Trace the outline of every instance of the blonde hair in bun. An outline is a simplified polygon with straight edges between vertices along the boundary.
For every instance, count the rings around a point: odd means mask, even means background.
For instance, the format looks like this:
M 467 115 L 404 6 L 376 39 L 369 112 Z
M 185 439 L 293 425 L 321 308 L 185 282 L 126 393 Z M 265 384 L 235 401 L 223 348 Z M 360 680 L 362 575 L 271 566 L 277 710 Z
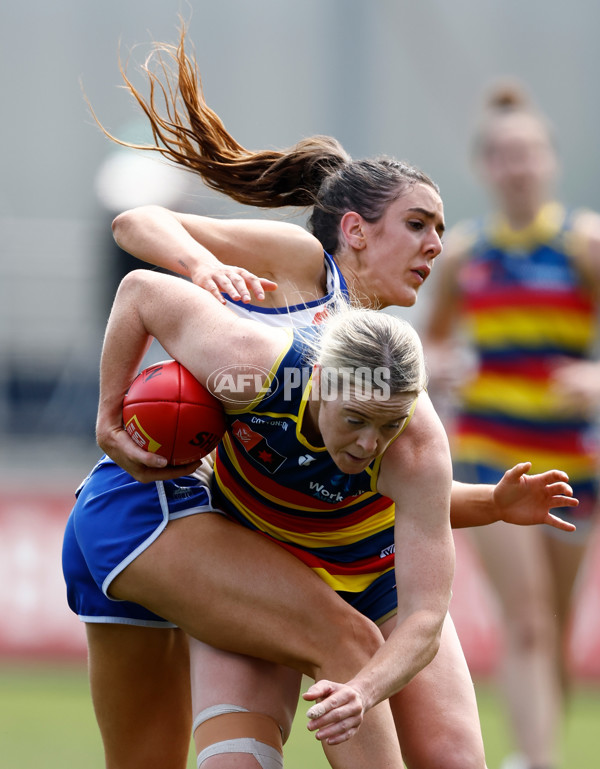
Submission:
M 534 104 L 529 94 L 525 88 L 517 79 L 502 79 L 493 84 L 488 88 L 484 97 L 481 113 L 475 130 L 473 144 L 473 152 L 476 157 L 487 151 L 490 137 L 499 120 L 512 115 L 524 115 L 539 126 L 547 135 L 551 144 L 555 144 L 552 128 L 548 120 Z

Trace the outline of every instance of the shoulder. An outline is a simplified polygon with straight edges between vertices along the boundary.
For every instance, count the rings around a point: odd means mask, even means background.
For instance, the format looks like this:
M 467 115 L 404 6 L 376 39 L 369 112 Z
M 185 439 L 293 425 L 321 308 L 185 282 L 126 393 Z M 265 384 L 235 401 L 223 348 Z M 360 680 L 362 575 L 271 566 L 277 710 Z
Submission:
M 421 481 L 430 482 L 438 477 L 445 477 L 452 472 L 447 435 L 427 393 L 423 392 L 419 396 L 414 414 L 403 433 L 387 448 L 382 459 L 378 484 L 378 491 L 387 496 L 394 497 L 394 490 L 398 485 L 417 483 Z
M 444 239 L 444 245 L 443 254 L 445 258 L 457 261 L 465 259 L 473 249 L 478 241 L 481 240 L 483 231 L 483 224 L 480 220 L 470 219 L 458 223 L 452 227 Z
M 592 210 L 586 209 L 576 209 L 571 215 L 573 232 L 588 240 L 600 241 L 600 214 Z
M 481 224 L 473 220 L 461 222 L 452 227 L 444 237 L 442 253 L 436 258 L 433 275 L 435 292 L 438 298 L 443 298 L 447 301 L 455 301 L 459 273 L 462 267 L 469 259 L 481 237 L 482 228 Z
M 585 209 L 580 209 L 572 212 L 570 229 L 565 236 L 566 250 L 587 279 L 591 280 L 596 289 L 600 291 L 600 214 L 594 211 Z

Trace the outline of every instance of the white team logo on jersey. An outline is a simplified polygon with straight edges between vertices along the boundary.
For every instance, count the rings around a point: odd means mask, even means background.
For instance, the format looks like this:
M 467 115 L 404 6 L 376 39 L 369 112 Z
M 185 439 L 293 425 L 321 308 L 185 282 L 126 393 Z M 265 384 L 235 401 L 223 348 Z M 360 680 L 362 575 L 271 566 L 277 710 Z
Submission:
M 315 457 L 309 454 L 301 455 L 298 459 L 298 463 L 301 467 L 302 466 L 308 465 L 314 461 L 315 461 Z

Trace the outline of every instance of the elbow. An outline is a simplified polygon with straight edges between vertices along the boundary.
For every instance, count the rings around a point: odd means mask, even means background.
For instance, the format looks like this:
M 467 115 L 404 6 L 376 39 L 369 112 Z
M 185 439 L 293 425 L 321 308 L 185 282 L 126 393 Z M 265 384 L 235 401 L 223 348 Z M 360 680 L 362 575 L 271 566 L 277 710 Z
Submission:
M 429 617 L 426 623 L 428 628 L 426 633 L 427 639 L 423 646 L 424 667 L 430 663 L 434 659 L 438 652 L 440 647 L 443 629 L 447 614 L 447 610 L 442 613 L 435 612 Z
M 429 662 L 431 662 L 437 654 L 439 650 L 441 643 L 442 631 L 444 623 L 444 619 L 439 623 L 435 631 L 432 636 L 429 650 L 430 656 Z
M 131 234 L 144 227 L 144 223 L 148 217 L 154 216 L 159 207 L 154 205 L 146 205 L 124 211 L 116 216 L 113 220 L 111 225 L 114 240 L 123 250 L 128 250 L 128 245 L 131 240 Z
M 112 231 L 113 237 L 118 246 L 126 250 L 127 234 L 130 231 L 132 219 L 135 216 L 134 211 L 125 211 L 115 217 L 112 222 Z

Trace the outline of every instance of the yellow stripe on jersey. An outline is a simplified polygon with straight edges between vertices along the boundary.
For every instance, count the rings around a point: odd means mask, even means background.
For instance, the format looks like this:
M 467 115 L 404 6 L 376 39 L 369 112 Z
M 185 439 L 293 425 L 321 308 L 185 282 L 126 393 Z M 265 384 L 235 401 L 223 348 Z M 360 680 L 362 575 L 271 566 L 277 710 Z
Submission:
M 532 462 L 531 474 L 540 473 L 557 467 L 566 472 L 573 483 L 582 478 L 589 478 L 590 472 L 595 473 L 595 462 L 593 457 L 582 455 L 574 456 L 570 454 L 553 451 L 545 451 L 537 447 L 532 447 L 521 444 L 499 443 L 491 438 L 481 435 L 462 435 L 456 437 L 453 443 L 453 456 L 456 461 L 487 465 L 506 468 L 526 460 Z
M 221 480 L 217 465 L 214 471 L 219 487 L 224 495 L 240 512 L 246 519 L 260 530 L 276 539 L 308 548 L 335 547 L 353 544 L 394 525 L 395 517 L 395 512 L 393 503 L 379 512 L 371 515 L 359 523 L 345 527 L 341 526 L 334 531 L 308 532 L 291 531 L 279 527 L 263 519 L 247 506 L 240 502 L 233 491 L 225 487 Z M 301 510 L 306 509 L 296 505 L 285 505 L 291 508 Z M 310 510 L 311 517 L 318 517 L 318 511 Z M 264 495 L 266 499 L 282 503 L 269 495 Z
M 392 571 L 394 567 L 378 572 L 374 572 L 363 575 L 334 575 L 322 568 L 314 567 L 312 569 L 319 577 L 336 591 L 353 592 L 361 592 L 369 587 L 378 578 L 389 571 Z
M 229 434 L 225 433 L 222 442 L 227 454 L 228 458 L 234 467 L 237 474 L 248 486 L 256 494 L 266 501 L 274 502 L 279 505 L 283 504 L 291 510 L 306 510 L 305 506 L 292 503 L 278 496 L 271 495 L 263 489 L 258 487 L 250 481 L 243 471 L 239 463 Z M 358 500 L 365 501 L 377 494 L 376 488 L 372 488 L 372 490 L 363 494 L 359 497 L 350 497 L 347 506 L 355 505 Z M 242 509 L 235 495 L 228 495 L 228 490 L 224 488 L 224 484 L 220 483 L 219 486 L 238 509 Z M 317 515 L 320 512 L 314 508 L 310 511 Z M 372 483 L 376 486 L 376 478 L 372 478 Z M 323 510 L 326 516 L 326 509 L 324 505 Z M 217 471 L 217 465 L 215 465 L 215 474 Z M 335 509 L 342 510 L 344 506 Z
M 542 339 L 554 345 L 574 349 L 586 348 L 595 336 L 595 318 L 587 312 L 565 308 L 558 314 L 556 308 L 539 307 L 522 309 L 509 307 L 496 309 L 492 308 L 480 311 L 468 320 L 469 330 L 477 344 L 486 349 L 500 348 L 511 342 L 527 347 L 538 347 Z
M 481 374 L 474 380 L 467 383 L 463 389 L 464 403 L 466 407 L 474 410 L 506 414 L 511 416 L 529 419 L 542 419 L 549 418 L 556 419 L 556 415 L 561 413 L 562 402 L 552 390 L 542 382 L 518 376 L 497 375 L 491 372 Z
M 495 245 L 506 250 L 510 249 L 517 250 L 530 250 L 538 244 L 548 243 L 556 238 L 560 233 L 566 218 L 566 212 L 563 205 L 555 201 L 551 201 L 542 206 L 531 223 L 524 228 L 516 230 L 511 227 L 506 217 L 498 213 L 490 217 L 487 228 L 490 241 Z

